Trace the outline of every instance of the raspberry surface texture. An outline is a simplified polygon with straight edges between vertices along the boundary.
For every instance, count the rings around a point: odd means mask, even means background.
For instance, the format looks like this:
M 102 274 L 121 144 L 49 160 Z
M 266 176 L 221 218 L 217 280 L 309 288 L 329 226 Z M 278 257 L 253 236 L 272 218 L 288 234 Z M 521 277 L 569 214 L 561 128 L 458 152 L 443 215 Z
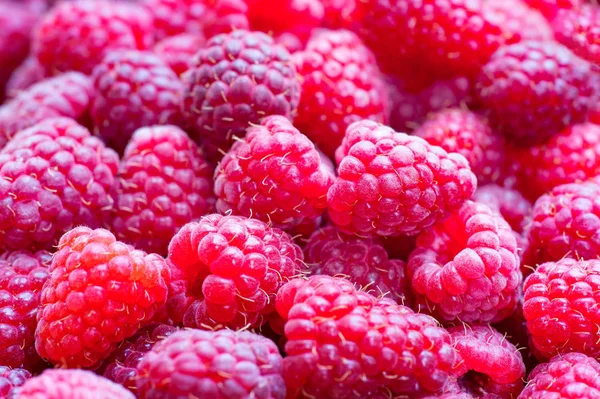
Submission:
M 529 224 L 532 212 L 533 205 L 519 191 L 493 184 L 489 184 L 477 189 L 473 195 L 472 199 L 477 202 L 487 205 L 493 211 L 501 215 L 515 232 L 522 234 L 525 229 Z
M 529 6 L 538 10 L 544 15 L 548 18 L 551 19 L 555 17 L 559 11 L 565 9 L 565 10 L 576 9 L 581 6 L 582 2 L 581 0 L 524 0 Z
M 43 68 L 34 56 L 29 56 L 13 71 L 6 83 L 6 97 L 11 98 L 16 97 L 18 94 L 34 84 L 39 82 L 45 78 L 46 74 Z
M 600 64 L 600 48 L 598 44 L 600 40 L 600 11 L 597 4 L 592 5 L 583 5 L 579 8 L 569 9 L 559 11 L 557 17 L 553 19 L 552 26 L 556 40 L 572 50 L 577 55 L 587 60 L 596 64 Z
M 205 43 L 206 39 L 200 34 L 187 34 L 183 33 L 172 37 L 166 38 L 155 45 L 154 51 L 179 77 L 191 67 L 193 61 L 193 57 L 196 53 Z
M 30 372 L 24 369 L 16 368 L 18 369 L 13 369 L 9 367 L 4 366 L 0 366 L 0 397 L 9 399 L 13 399 L 16 395 L 19 387 L 21 386 L 32 376 Z
M 289 32 L 300 38 L 300 40 L 305 41 L 310 37 L 311 31 L 315 28 L 319 28 L 324 17 L 324 7 L 321 0 L 285 0 L 274 2 L 270 0 L 246 0 L 248 7 L 248 16 L 250 25 L 253 30 L 257 30 L 269 33 L 275 35 L 285 32 Z
M 153 34 L 155 40 L 159 41 L 169 37 L 184 33 L 199 34 L 203 34 L 204 30 L 204 24 L 213 17 L 211 10 L 210 3 L 214 3 L 214 1 L 208 0 L 142 0 L 141 3 L 153 16 L 155 27 Z

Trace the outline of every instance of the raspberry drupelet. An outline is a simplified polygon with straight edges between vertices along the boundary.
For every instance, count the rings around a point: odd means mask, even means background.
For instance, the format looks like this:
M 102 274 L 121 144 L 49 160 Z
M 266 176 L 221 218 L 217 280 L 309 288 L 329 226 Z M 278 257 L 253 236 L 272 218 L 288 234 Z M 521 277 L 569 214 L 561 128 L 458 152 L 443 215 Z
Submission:
M 600 64 L 600 47 L 597 45 L 600 40 L 600 11 L 597 4 L 586 4 L 577 8 L 560 10 L 552 22 L 552 26 L 556 40 L 572 50 L 577 55 L 587 60 L 596 64 Z
M 0 397 L 10 399 L 14 399 L 18 392 L 19 387 L 23 385 L 26 381 L 32 377 L 31 373 L 27 370 L 18 368 L 14 369 L 4 366 L 0 366 Z
M 493 211 L 502 216 L 516 233 L 522 234 L 527 226 L 529 225 L 533 207 L 532 203 L 525 198 L 519 191 L 493 184 L 489 184 L 478 188 L 473 195 L 472 199 L 477 202 L 487 205 Z
M 166 38 L 155 45 L 154 51 L 163 61 L 167 65 L 179 76 L 188 70 L 192 64 L 194 56 L 201 47 L 205 44 L 206 40 L 201 34 L 188 34 L 184 33 L 178 35 Z

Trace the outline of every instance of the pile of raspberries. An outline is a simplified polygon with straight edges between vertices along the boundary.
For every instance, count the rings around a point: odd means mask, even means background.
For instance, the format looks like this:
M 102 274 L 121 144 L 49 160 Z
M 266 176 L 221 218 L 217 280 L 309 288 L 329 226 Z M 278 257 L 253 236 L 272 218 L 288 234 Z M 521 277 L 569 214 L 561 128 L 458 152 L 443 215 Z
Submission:
M 600 4 L 591 0 L 0 0 L 0 399 L 600 399 Z

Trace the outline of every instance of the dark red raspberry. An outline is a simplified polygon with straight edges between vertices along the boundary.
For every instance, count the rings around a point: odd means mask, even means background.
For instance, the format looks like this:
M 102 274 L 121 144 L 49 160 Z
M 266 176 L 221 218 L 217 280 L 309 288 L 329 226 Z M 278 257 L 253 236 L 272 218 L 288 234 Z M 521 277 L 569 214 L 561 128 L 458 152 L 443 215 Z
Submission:
M 575 9 L 581 6 L 582 0 L 524 0 L 529 6 L 540 11 L 544 15 L 548 18 L 551 19 L 556 16 L 558 12 L 562 9 Z
M 285 319 L 286 355 L 283 361 L 283 370 L 289 396 L 303 398 L 348 398 L 352 397 L 383 398 L 374 394 L 386 389 L 388 394 L 413 395 L 429 391 L 436 392 L 443 388 L 455 363 L 455 353 L 452 347 L 449 334 L 437 325 L 434 319 L 387 300 L 377 301 L 375 297 L 355 289 L 352 283 L 344 279 L 325 276 L 314 276 L 306 280 L 296 279 L 284 286 L 278 294 L 276 305 L 279 313 Z
M 143 356 L 153 348 L 156 343 L 161 341 L 178 331 L 178 328 L 172 326 L 161 324 L 152 324 L 139 330 L 135 335 L 121 343 L 117 350 L 107 359 L 101 369 L 101 374 L 108 379 L 115 382 L 136 393 L 137 389 L 136 382 L 140 378 L 137 367 Z
M 231 33 L 218 35 L 210 39 L 205 47 L 199 51 L 191 69 L 183 75 L 184 87 L 184 102 L 183 109 L 187 122 L 201 139 L 209 157 L 215 160 L 219 159 L 219 150 L 227 151 L 233 143 L 235 137 L 243 137 L 249 125 L 259 123 L 261 118 L 269 115 L 278 114 L 291 118 L 295 113 L 300 95 L 300 84 L 296 77 L 296 70 L 291 62 L 289 53 L 282 47 L 275 44 L 272 38 L 263 33 L 238 30 Z
M 361 14 L 358 12 L 362 11 L 358 4 L 357 0 L 320 0 L 324 8 L 324 20 L 323 22 L 325 26 L 331 29 L 350 28 L 356 25 L 361 18 Z
M 94 69 L 93 76 L 96 93 L 92 103 L 91 114 L 97 134 L 110 146 L 121 152 L 136 129 L 146 126 L 171 124 L 176 125 L 181 125 L 181 94 L 183 87 L 176 73 L 156 55 L 148 52 L 132 51 L 111 53 Z
M 112 233 L 103 229 L 92 230 L 86 227 L 78 227 L 64 234 L 58 245 L 59 251 L 54 254 L 50 268 L 50 277 L 41 292 L 41 305 L 38 315 L 38 324 L 36 332 L 36 349 L 41 356 L 54 364 L 69 367 L 96 367 L 115 350 L 120 342 L 134 335 L 139 328 L 150 321 L 157 309 L 165 303 L 167 296 L 167 285 L 170 280 L 169 270 L 163 258 L 154 254 L 149 255 L 117 240 Z
M 294 54 L 293 60 L 302 81 L 302 93 L 297 116 L 294 120 L 295 125 L 311 139 L 327 155 L 332 157 L 342 140 L 347 127 L 352 123 L 364 119 L 369 119 L 382 123 L 387 122 L 387 97 L 386 88 L 373 54 L 354 33 L 344 30 L 320 31 L 314 34 L 309 41 L 305 50 Z
M 190 327 L 228 325 L 234 327 L 242 327 L 247 325 L 258 326 L 264 323 L 263 318 L 274 311 L 275 296 L 281 285 L 298 274 L 302 265 L 303 256 L 301 250 L 293 242 L 289 235 L 258 220 L 235 216 L 223 216 L 215 214 L 203 217 L 200 221 L 191 223 L 183 227 L 173 238 L 169 247 L 169 261 L 184 274 L 184 279 L 189 283 L 188 292 L 197 299 L 195 306 L 190 309 L 185 324 Z
M 310 275 L 325 275 L 343 277 L 354 283 L 357 288 L 376 296 L 386 296 L 402 304 L 409 304 L 407 282 L 405 276 L 405 262 L 399 259 L 389 259 L 386 249 L 374 239 L 347 235 L 338 231 L 334 227 L 328 226 L 314 232 L 308 240 L 303 250 Z
M 9 399 L 13 399 L 17 394 L 18 388 L 24 384 L 32 376 L 30 372 L 24 369 L 12 369 L 8 367 L 4 366 L 0 366 L 0 397 Z
M 485 205 L 468 201 L 446 220 L 438 223 L 418 236 L 416 249 L 411 253 L 407 265 L 407 271 L 417 303 L 422 305 L 420 309 L 436 315 L 439 320 L 447 321 L 460 320 L 467 323 L 479 322 L 484 323 L 497 322 L 509 316 L 515 309 L 519 297 L 522 278 L 516 240 L 507 222 Z
M 473 112 L 457 108 L 451 108 L 431 115 L 423 125 L 415 130 L 413 134 L 426 140 L 429 144 L 439 146 L 448 152 L 457 152 L 465 157 L 477 179 L 478 184 L 485 184 L 499 180 L 504 159 L 504 141 L 502 137 L 494 132 L 483 118 Z
M 523 391 L 517 399 L 583 398 L 595 398 L 600 397 L 600 379 L 597 378 L 600 371 L 600 364 L 595 359 L 580 353 L 571 353 L 554 357 L 550 362 L 539 365 L 529 374 L 529 382 Z
M 515 232 L 522 234 L 525 228 L 529 224 L 532 211 L 532 203 L 527 200 L 519 191 L 493 184 L 490 184 L 477 189 L 473 195 L 472 199 L 488 206 L 493 211 L 501 215 Z
M 34 84 L 39 82 L 46 78 L 45 71 L 35 57 L 31 56 L 27 58 L 14 70 L 6 84 L 6 94 L 7 98 L 11 98 L 15 97 Z
M 450 393 L 446 393 L 441 395 L 427 396 L 420 397 L 419 399 L 473 399 L 475 398 L 471 395 L 465 392 L 454 392 Z
M 492 125 L 498 127 L 502 133 L 522 146 L 543 142 L 567 126 L 584 121 L 595 96 L 598 85 L 590 63 L 577 57 L 568 49 L 558 43 L 528 41 L 505 47 L 496 52 L 482 70 L 477 80 L 475 89 L 478 101 L 490 118 Z
M 571 49 L 575 54 L 596 64 L 600 64 L 600 47 L 598 44 L 600 41 L 600 10 L 597 4 L 592 5 L 583 5 L 578 8 L 561 10 L 552 22 L 552 26 L 556 40 Z
M 263 119 L 262 124 L 249 128 L 244 140 L 235 143 L 219 164 L 215 173 L 215 191 L 217 198 L 216 210 L 224 214 L 232 214 L 259 219 L 281 229 L 288 230 L 305 223 L 315 224 L 325 210 L 327 192 L 336 176 L 322 163 L 319 154 L 310 140 L 302 134 L 284 117 L 276 115 Z
M 45 371 L 40 375 L 30 379 L 18 390 L 18 399 L 77 399 L 81 398 L 98 399 L 135 399 L 134 395 L 123 387 L 93 373 L 85 370 L 67 369 L 50 369 Z
M 155 28 L 153 32 L 155 40 L 158 41 L 168 37 L 184 33 L 199 34 L 203 34 L 204 28 L 204 24 L 213 17 L 209 4 L 215 0 L 142 0 L 141 3 L 151 13 L 154 18 Z
M 138 398 L 143 399 L 174 397 L 181 398 L 187 397 L 224 399 L 228 398 L 251 399 L 255 398 L 268 399 L 285 399 L 286 389 L 282 376 L 282 358 L 274 342 L 262 336 L 245 331 L 232 331 L 228 330 L 212 331 L 189 330 L 177 332 L 155 345 L 153 349 L 144 356 L 138 365 Z
M 77 72 L 69 72 L 58 76 L 44 80 L 19 93 L 15 97 L 0 107 L 0 149 L 4 146 L 16 133 L 48 118 L 61 117 L 67 117 L 81 121 L 87 119 L 89 108 L 93 95 L 93 86 L 91 80 L 86 76 Z
M 152 34 L 153 28 L 153 22 L 151 14 L 138 5 L 102 0 L 85 0 L 73 2 L 62 2 L 50 10 L 37 26 L 33 38 L 33 52 L 49 74 L 54 74 L 71 70 L 90 74 L 95 66 L 99 64 L 107 54 L 115 50 L 144 49 L 152 48 L 153 40 Z
M 136 131 L 127 147 L 118 172 L 118 184 L 111 231 L 121 240 L 145 251 L 166 255 L 170 240 L 180 228 L 208 213 L 213 209 L 214 201 L 212 193 L 212 170 L 205 160 L 197 145 L 180 129 L 174 126 L 156 126 L 142 128 Z
M 105 147 L 100 140 L 91 136 L 89 132 L 74 121 L 66 118 L 49 119 L 20 132 L 0 152 L 0 247 L 16 249 L 48 248 L 56 244 L 62 234 L 75 226 L 82 225 L 98 227 L 107 221 L 113 206 L 113 201 L 110 192 L 113 188 L 118 167 L 118 155 Z
M 227 33 L 237 30 L 250 30 L 250 24 L 248 18 L 248 7 L 247 0 L 207 0 L 210 2 L 213 12 L 213 17 L 206 20 L 204 30 L 205 37 L 210 38 L 218 34 Z
M 163 61 L 167 65 L 178 75 L 181 75 L 188 70 L 191 65 L 192 65 L 193 57 L 200 48 L 204 46 L 205 42 L 205 38 L 200 34 L 183 34 L 166 38 L 155 45 L 154 51 Z
M 342 230 L 348 233 L 358 233 L 362 235 L 416 235 L 460 207 L 465 200 L 471 197 L 476 187 L 476 179 L 463 155 L 448 152 L 439 147 L 430 145 L 423 139 L 396 132 L 392 129 L 372 121 L 361 121 L 350 125 L 341 145 L 335 153 L 338 164 L 338 177 L 328 192 L 328 210 L 331 220 Z
M 246 0 L 248 7 L 248 16 L 251 28 L 255 30 L 261 31 L 276 35 L 285 32 L 290 32 L 297 36 L 304 42 L 309 38 L 313 29 L 320 26 L 324 17 L 324 8 L 321 0 L 280 0 L 276 1 L 266 0 Z

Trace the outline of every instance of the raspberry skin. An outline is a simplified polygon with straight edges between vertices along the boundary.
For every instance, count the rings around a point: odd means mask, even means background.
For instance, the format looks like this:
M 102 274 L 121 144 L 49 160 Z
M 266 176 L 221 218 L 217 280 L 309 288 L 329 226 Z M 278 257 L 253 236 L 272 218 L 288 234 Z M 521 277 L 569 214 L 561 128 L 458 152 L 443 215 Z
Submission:
M 515 309 L 519 297 L 522 278 L 516 240 L 507 222 L 485 205 L 468 200 L 446 220 L 438 223 L 418 236 L 416 249 L 411 253 L 407 265 L 407 272 L 416 300 L 422 310 L 436 315 L 438 320 L 445 321 L 461 320 L 466 323 L 486 323 L 497 322 L 509 316 Z
M 203 217 L 200 221 L 187 224 L 173 238 L 169 246 L 169 260 L 175 269 L 182 272 L 189 286 L 188 290 L 197 300 L 187 317 L 191 322 L 183 322 L 189 327 L 226 325 L 232 327 L 259 326 L 265 322 L 264 317 L 273 312 L 275 297 L 281 285 L 298 274 L 302 265 L 303 255 L 299 247 L 294 244 L 290 236 L 284 232 L 270 227 L 262 221 L 236 216 L 225 216 L 214 214 Z
M 14 70 L 6 84 L 6 98 L 13 98 L 34 84 L 39 82 L 47 77 L 44 70 L 35 57 L 29 56 Z
M 18 399 L 77 399 L 81 398 L 106 399 L 135 399 L 134 395 L 121 386 L 112 382 L 89 371 L 84 370 L 64 369 L 50 369 L 45 371 L 40 375 L 30 379 L 18 390 Z
M 188 70 L 192 64 L 193 58 L 199 48 L 204 46 L 206 39 L 200 34 L 187 34 L 183 33 L 172 37 L 166 38 L 156 44 L 153 50 L 163 61 L 167 65 L 179 76 Z
M 530 221 L 533 206 L 531 202 L 526 199 L 519 191 L 493 184 L 489 184 L 477 189 L 473 195 L 472 199 L 477 202 L 487 205 L 493 211 L 502 216 L 516 233 L 522 234 Z
M 181 125 L 181 94 L 183 87 L 176 73 L 156 55 L 148 52 L 132 51 L 110 53 L 94 70 L 93 74 L 94 86 L 96 93 L 91 106 L 91 115 L 98 135 L 110 146 L 122 152 L 136 129 L 146 126 L 159 125 Z
M 321 0 L 282 0 L 274 2 L 270 0 L 246 0 L 248 7 L 248 16 L 251 28 L 254 30 L 262 31 L 274 35 L 284 32 L 289 32 L 299 37 L 301 41 L 306 42 L 310 36 L 313 29 L 319 28 L 322 23 L 324 16 L 324 7 Z
M 264 33 L 239 30 L 226 34 L 222 34 L 212 37 L 196 55 L 193 65 L 182 77 L 184 87 L 183 104 L 184 117 L 195 133 L 199 136 L 209 158 L 213 160 L 219 160 L 219 150 L 226 151 L 232 146 L 235 137 L 243 137 L 249 125 L 259 123 L 261 118 L 271 115 L 282 115 L 290 118 L 295 114 L 300 96 L 300 84 L 296 77 L 296 71 L 290 59 L 290 54 L 281 46 L 274 44 L 273 39 Z
M 139 378 L 137 382 L 139 399 L 175 397 L 179 398 L 188 397 L 225 399 L 229 398 L 250 399 L 254 398 L 275 399 L 285 399 L 286 390 L 282 375 L 282 358 L 274 342 L 262 336 L 245 331 L 232 331 L 228 330 L 212 331 L 188 330 L 177 332 L 158 343 L 142 359 L 138 365 Z
M 109 219 L 113 205 L 112 192 L 119 163 L 117 153 L 104 147 L 100 140 L 90 135 L 89 131 L 68 118 L 53 118 L 42 122 L 18 133 L 0 152 L 0 227 L 0 247 L 12 249 L 46 249 L 56 244 L 62 234 L 78 224 L 98 228 Z
M 215 172 L 215 193 L 217 197 L 216 210 L 223 214 L 234 214 L 261 220 L 273 226 L 287 231 L 305 223 L 316 223 L 325 209 L 327 192 L 336 176 L 322 163 L 319 154 L 310 140 L 302 134 L 284 117 L 276 115 L 264 118 L 261 124 L 248 129 L 244 140 L 236 142 L 223 158 Z
M 521 146 L 528 146 L 543 142 L 569 125 L 583 122 L 593 101 L 597 84 L 591 64 L 575 55 L 565 47 L 557 43 L 528 41 L 504 47 L 497 51 L 483 68 L 476 80 L 475 88 L 476 100 L 490 119 L 490 123 L 508 138 L 516 142 Z
M 309 41 L 305 50 L 294 54 L 292 58 L 302 81 L 302 93 L 297 116 L 294 120 L 297 127 L 302 131 L 327 155 L 333 157 L 335 151 L 342 141 L 346 129 L 351 123 L 364 119 L 368 119 L 383 123 L 387 122 L 387 97 L 385 83 L 379 71 L 374 55 L 354 33 L 344 30 L 330 31 L 317 31 Z
M 52 75 L 70 70 L 91 74 L 94 67 L 99 64 L 108 53 L 118 50 L 131 50 L 135 49 L 144 50 L 150 48 L 154 43 L 152 35 L 153 25 L 152 16 L 141 7 L 137 5 L 101 0 L 85 0 L 73 2 L 61 2 L 51 9 L 43 18 L 34 31 L 32 41 L 33 53 L 44 67 L 48 74 Z
M 212 169 L 205 160 L 197 145 L 180 128 L 173 126 L 154 126 L 142 128 L 136 131 L 128 145 L 120 165 L 117 177 L 118 182 L 112 227 L 112 231 L 118 239 L 145 251 L 166 255 L 170 240 L 180 228 L 189 222 L 198 219 L 212 210 L 214 205 L 212 190 Z
M 152 14 L 155 27 L 153 32 L 154 38 L 157 42 L 169 37 L 178 35 L 183 33 L 198 34 L 203 34 L 205 20 L 212 18 L 209 6 L 210 1 L 204 0 L 142 0 L 140 3 Z
M 451 108 L 431 115 L 423 125 L 415 130 L 413 134 L 424 139 L 431 145 L 439 146 L 448 152 L 459 153 L 465 157 L 477 179 L 478 184 L 484 184 L 497 181 L 500 177 L 504 156 L 504 141 L 502 137 L 494 132 L 484 119 L 473 112 L 457 108 Z
M 483 5 L 489 19 L 495 22 L 504 29 L 520 36 L 522 40 L 528 40 L 549 41 L 553 40 L 553 33 L 551 25 L 540 12 L 530 7 L 522 0 L 484 0 Z
M 347 233 L 365 235 L 415 235 L 428 228 L 461 206 L 464 201 L 471 197 L 476 188 L 476 179 L 464 157 L 456 153 L 448 153 L 439 147 L 430 145 L 423 139 L 396 132 L 390 128 L 371 121 L 356 122 L 349 126 L 341 145 L 335 153 L 338 164 L 338 177 L 327 194 L 329 216 L 338 228 Z
M 32 377 L 31 373 L 27 370 L 18 368 L 14 369 L 4 366 L 0 366 L 0 397 L 5 398 L 11 399 L 15 397 L 17 393 L 19 387 L 23 385 L 26 381 Z
M 600 47 L 597 45 L 600 40 L 600 11 L 597 4 L 592 5 L 583 5 L 577 8 L 561 10 L 558 12 L 557 17 L 552 20 L 552 27 L 554 31 L 554 36 L 556 40 L 572 50 L 577 55 L 595 64 L 600 64 Z
M 50 276 L 41 292 L 41 305 L 38 315 L 38 325 L 36 331 L 36 349 L 41 356 L 54 364 L 72 368 L 81 367 L 92 368 L 97 366 L 113 352 L 121 341 L 134 335 L 143 325 L 148 323 L 160 307 L 165 304 L 167 296 L 167 285 L 170 280 L 170 272 L 163 258 L 154 254 L 149 255 L 117 240 L 112 233 L 103 229 L 93 230 L 87 227 L 77 227 L 62 236 L 50 267 Z
M 567 10 L 572 9 L 576 9 L 580 7 L 582 2 L 581 0 L 524 0 L 529 6 L 539 11 L 550 20 L 551 20 L 563 9 Z

